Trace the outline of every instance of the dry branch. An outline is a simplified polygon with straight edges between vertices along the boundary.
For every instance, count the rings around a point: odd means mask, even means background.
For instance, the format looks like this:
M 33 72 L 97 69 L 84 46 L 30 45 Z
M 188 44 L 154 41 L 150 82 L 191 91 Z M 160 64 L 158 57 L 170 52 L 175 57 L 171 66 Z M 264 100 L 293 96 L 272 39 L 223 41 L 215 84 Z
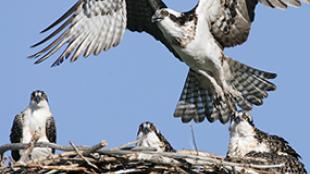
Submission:
M 283 166 L 283 164 L 273 165 L 256 165 L 262 162 L 260 161 L 256 164 L 251 164 L 239 162 L 234 162 L 228 161 L 223 157 L 201 152 L 184 150 L 176 152 L 157 152 L 153 149 L 139 148 L 134 148 L 130 149 L 126 146 L 118 147 L 120 148 L 102 149 L 107 145 L 106 141 L 103 141 L 91 147 L 83 146 L 75 146 L 72 142 L 70 146 L 65 146 L 49 143 L 34 143 L 33 147 L 48 147 L 63 151 L 61 154 L 53 155 L 43 159 L 28 162 L 25 164 L 16 163 L 14 162 L 10 165 L 2 165 L 0 168 L 0 174 L 9 174 L 14 173 L 18 174 L 25 173 L 62 174 L 69 173 L 75 174 L 84 173 L 92 174 L 99 173 L 115 173 L 119 174 L 126 173 L 182 173 L 186 174 L 195 173 L 217 174 L 240 173 L 259 174 L 257 173 L 271 174 L 270 169 Z M 0 147 L 0 155 L 9 150 L 15 150 L 26 149 L 30 144 L 7 144 Z

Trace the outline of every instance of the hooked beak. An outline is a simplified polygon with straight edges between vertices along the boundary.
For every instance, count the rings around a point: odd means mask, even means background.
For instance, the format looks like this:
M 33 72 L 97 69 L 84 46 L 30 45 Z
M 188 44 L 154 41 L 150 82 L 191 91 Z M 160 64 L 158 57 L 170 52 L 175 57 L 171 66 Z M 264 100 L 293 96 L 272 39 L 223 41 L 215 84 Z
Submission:
M 144 127 L 142 131 L 144 133 L 142 134 L 146 134 L 145 135 L 149 133 L 149 129 Z
M 154 14 L 151 19 L 151 22 L 154 23 L 160 22 L 160 21 L 164 19 L 163 17 L 156 14 Z
M 241 118 L 239 117 L 235 117 L 234 120 L 235 123 L 238 124 L 241 122 Z
M 41 100 L 42 99 L 38 96 L 34 97 L 34 100 L 37 105 Z

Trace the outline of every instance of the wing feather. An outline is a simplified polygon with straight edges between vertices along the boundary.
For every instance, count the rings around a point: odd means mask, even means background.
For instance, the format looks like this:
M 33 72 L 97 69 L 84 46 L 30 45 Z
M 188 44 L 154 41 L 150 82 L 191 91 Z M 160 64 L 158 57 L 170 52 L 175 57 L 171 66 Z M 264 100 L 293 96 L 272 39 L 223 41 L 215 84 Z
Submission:
M 301 0 L 200 0 L 197 8 L 197 12 L 203 14 L 210 23 L 212 33 L 215 38 L 222 47 L 230 47 L 244 43 L 247 39 L 251 28 L 251 24 L 254 20 L 255 14 L 255 8 L 258 3 L 259 2 L 267 6 L 274 8 L 285 9 L 290 6 L 297 7 L 301 5 Z M 304 0 L 309 3 L 310 0 Z
M 16 115 L 14 119 L 13 124 L 11 129 L 10 138 L 11 143 L 20 143 L 22 141 L 23 131 L 23 114 L 18 114 L 20 115 Z M 18 161 L 19 160 L 21 156 L 20 157 L 19 151 L 11 151 L 12 158 L 16 161 Z
M 55 121 L 53 117 L 49 117 L 47 120 L 46 125 L 46 135 L 49 141 L 49 142 L 54 143 L 56 143 L 56 137 L 57 139 L 56 130 L 56 126 Z M 52 149 L 52 153 L 55 153 L 55 149 Z
M 80 55 L 84 55 L 99 54 L 102 50 L 106 50 L 118 45 L 123 36 L 126 26 L 126 9 L 125 0 L 79 0 L 75 5 L 68 10 L 65 14 L 41 32 L 46 32 L 59 25 L 61 26 L 58 28 L 44 39 L 33 46 L 34 47 L 38 46 L 55 38 L 56 38 L 53 42 L 43 49 L 30 57 L 31 58 L 39 58 L 35 63 L 40 63 L 48 58 L 59 50 L 63 45 L 68 45 L 66 49 L 51 66 L 59 65 L 66 58 L 70 58 L 71 61 L 76 61 Z M 95 44 L 92 42 L 97 42 L 100 44 Z
M 170 43 L 168 43 L 163 34 L 155 23 L 151 22 L 151 19 L 156 10 L 163 8 L 168 8 L 162 0 L 126 0 L 127 8 L 127 28 L 131 31 L 142 32 L 146 32 L 151 35 L 157 40 L 159 41 L 166 46 L 173 55 L 181 61 L 180 57 L 171 46 Z
M 178 59 L 179 57 L 167 41 L 157 26 L 157 25 L 151 22 L 151 17 L 157 9 L 166 8 L 166 5 L 160 0 L 80 0 L 61 17 L 41 32 L 47 32 L 59 25 L 61 25 L 57 28 L 41 41 L 33 45 L 32 47 L 36 47 L 52 40 L 54 40 L 41 50 L 29 57 L 37 59 L 35 63 L 37 64 L 43 62 L 54 54 L 65 45 L 67 45 L 65 50 L 52 65 L 53 66 L 61 64 L 65 59 L 70 58 L 71 62 L 76 61 L 82 54 L 85 58 L 92 54 L 96 55 L 118 45 L 123 37 L 126 27 L 131 31 L 146 32 L 153 36 L 156 39 L 162 42 Z

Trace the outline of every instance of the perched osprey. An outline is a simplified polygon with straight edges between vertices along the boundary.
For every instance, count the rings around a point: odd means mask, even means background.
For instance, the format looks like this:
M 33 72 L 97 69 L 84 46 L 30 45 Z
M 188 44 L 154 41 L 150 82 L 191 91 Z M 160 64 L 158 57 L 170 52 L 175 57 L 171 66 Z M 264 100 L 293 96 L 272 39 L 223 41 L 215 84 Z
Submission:
M 299 154 L 292 148 L 286 140 L 278 136 L 274 135 L 270 135 L 256 128 L 250 115 L 246 112 L 237 112 L 231 123 L 230 130 L 230 139 L 228 151 L 227 156 L 241 157 L 244 156 L 250 152 L 263 152 L 275 154 L 280 155 L 284 155 L 291 156 L 297 159 L 300 158 Z
M 246 112 L 236 112 L 236 113 L 231 123 L 230 130 L 230 140 L 227 155 L 227 160 L 236 162 L 236 161 L 244 163 L 268 165 L 285 164 L 281 167 L 275 168 L 271 168 L 270 171 L 275 172 L 282 174 L 307 174 L 306 170 L 304 166 L 300 160 L 300 156 L 289 144 L 286 140 L 278 136 L 274 135 L 270 135 L 256 128 L 250 115 Z
M 244 43 L 247 39 L 254 16 L 255 7 L 260 2 L 270 7 L 283 8 L 290 6 L 301 6 L 300 0 L 199 0 L 198 4 L 191 10 L 187 12 L 177 12 L 168 8 L 161 0 L 80 0 L 61 17 L 41 32 L 45 32 L 59 25 L 53 32 L 40 42 L 32 46 L 38 46 L 50 40 L 54 40 L 40 51 L 29 57 L 38 58 L 37 63 L 44 61 L 65 45 L 66 48 L 52 66 L 58 65 L 68 58 L 72 61 L 76 61 L 80 55 L 87 57 L 92 54 L 97 55 L 101 52 L 116 46 L 120 43 L 126 28 L 131 31 L 146 32 L 162 43 L 178 58 L 186 63 L 190 68 L 182 94 L 176 108 L 174 115 L 182 118 L 183 122 L 195 121 L 200 122 L 206 118 L 211 122 L 219 119 L 223 123 L 228 122 L 238 106 L 245 110 L 251 110 L 252 105 L 261 105 L 268 92 L 276 89 L 275 85 L 267 80 L 276 78 L 276 74 L 266 72 L 247 66 L 224 55 L 223 49 Z
M 172 152 L 176 151 L 174 149 L 162 134 L 161 134 L 159 130 L 157 130 L 154 124 L 150 122 L 145 122 L 141 124 L 140 123 L 139 129 L 137 135 L 137 139 L 138 141 L 137 146 L 142 147 L 155 148 L 157 151 L 162 152 Z
M 38 137 L 37 142 L 47 142 L 56 143 L 56 129 L 55 122 L 49 107 L 47 95 L 42 91 L 37 90 L 37 91 L 32 92 L 30 102 L 27 108 L 22 112 L 16 116 L 13 122 L 13 125 L 11 129 L 10 139 L 11 143 L 30 143 L 32 140 L 34 135 L 37 134 Z M 38 158 L 47 156 L 55 151 L 54 149 L 46 148 L 33 148 L 31 155 L 23 160 L 39 159 Z M 25 150 L 18 151 L 12 151 L 12 156 L 15 161 L 20 160 Z

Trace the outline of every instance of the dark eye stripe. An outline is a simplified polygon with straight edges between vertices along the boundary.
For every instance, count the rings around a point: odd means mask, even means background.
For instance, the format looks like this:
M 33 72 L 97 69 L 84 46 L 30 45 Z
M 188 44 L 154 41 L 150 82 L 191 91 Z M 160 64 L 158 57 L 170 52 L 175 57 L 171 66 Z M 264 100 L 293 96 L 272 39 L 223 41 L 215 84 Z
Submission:
M 165 16 L 169 16 L 169 12 L 165 10 L 162 10 L 161 13 L 161 15 Z

